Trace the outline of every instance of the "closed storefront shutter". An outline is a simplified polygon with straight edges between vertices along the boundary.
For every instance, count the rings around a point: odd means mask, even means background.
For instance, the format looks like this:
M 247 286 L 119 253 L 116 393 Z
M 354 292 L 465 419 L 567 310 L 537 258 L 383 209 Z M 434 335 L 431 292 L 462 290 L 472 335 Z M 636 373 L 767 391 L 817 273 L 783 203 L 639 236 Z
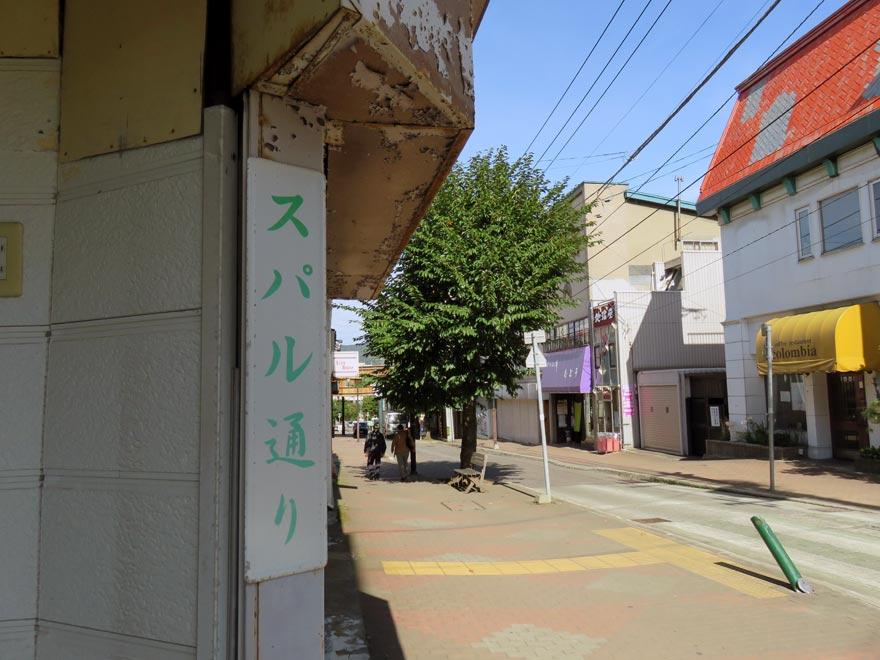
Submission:
M 640 416 L 642 428 L 642 448 L 681 454 L 681 420 L 677 385 L 654 385 L 639 387 L 640 404 Z

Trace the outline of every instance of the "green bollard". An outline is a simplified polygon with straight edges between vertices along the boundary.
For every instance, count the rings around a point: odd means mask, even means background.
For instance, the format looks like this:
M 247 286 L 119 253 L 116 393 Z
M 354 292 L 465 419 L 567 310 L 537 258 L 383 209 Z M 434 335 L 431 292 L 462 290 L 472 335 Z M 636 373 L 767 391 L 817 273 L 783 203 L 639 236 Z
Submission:
M 769 525 L 760 516 L 752 516 L 751 521 L 762 538 L 779 566 L 789 581 L 793 590 L 805 593 L 813 593 L 813 589 L 801 575 L 793 563 Z

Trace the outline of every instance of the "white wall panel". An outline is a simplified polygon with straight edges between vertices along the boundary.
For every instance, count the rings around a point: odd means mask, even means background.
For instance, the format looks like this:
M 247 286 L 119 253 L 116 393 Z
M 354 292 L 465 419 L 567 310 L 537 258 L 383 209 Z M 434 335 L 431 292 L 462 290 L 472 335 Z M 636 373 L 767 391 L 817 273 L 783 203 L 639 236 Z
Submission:
M 36 628 L 34 620 L 19 620 L 4 622 L 0 621 L 0 660 L 20 660 L 34 657 Z
M 521 442 L 529 444 L 540 444 L 540 429 L 538 409 L 536 399 L 523 400 L 519 399 L 497 399 L 498 435 L 500 439 Z
M 195 645 L 196 623 L 198 486 L 196 480 L 180 481 L 153 479 L 106 479 L 67 475 L 59 478 L 49 470 L 44 484 L 40 595 L 40 618 L 86 628 L 186 645 Z M 106 652 L 100 657 L 113 657 Z
M 724 254 L 725 292 L 728 318 L 734 320 L 760 316 L 766 318 L 794 313 L 800 309 L 834 305 L 837 301 L 876 297 L 880 294 L 880 242 L 873 240 L 871 212 L 867 184 L 880 175 L 880 168 L 873 146 L 869 144 L 839 158 L 840 176 L 829 178 L 823 166 L 797 178 L 798 191 L 796 195 L 763 195 L 765 205 L 758 211 L 753 211 L 748 203 L 738 205 L 732 222 L 722 227 L 722 247 Z M 863 244 L 822 255 L 821 224 L 818 211 L 818 201 L 857 186 L 861 187 Z M 814 258 L 803 261 L 798 260 L 795 210 L 807 206 L 811 212 L 811 234 Z
M 4 621 L 35 618 L 37 614 L 37 558 L 35 550 L 39 539 L 39 483 L 36 477 L 29 479 L 29 484 L 22 478 L 20 487 L 15 487 L 8 478 L 0 478 L 0 519 L 6 532 L 0 535 L 0 622 Z
M 48 659 L 151 658 L 166 660 L 194 657 L 197 624 L 200 367 L 201 336 L 202 140 L 198 138 L 66 164 L 62 171 L 53 247 L 51 330 L 47 368 L 39 594 L 41 614 L 36 656 Z
M 43 402 L 46 350 L 45 331 L 36 330 L 26 333 L 0 329 L 0 402 L 0 478 L 5 471 L 27 469 L 38 470 L 40 466 L 43 419 Z
M 148 159 L 144 149 L 98 157 L 86 165 L 78 163 L 65 166 L 60 190 L 55 233 L 55 260 L 53 276 L 52 321 L 56 323 L 198 308 L 200 301 L 201 267 L 201 139 L 193 139 L 161 146 L 163 158 Z M 135 161 L 141 169 L 132 166 L 129 160 Z
M 195 649 L 188 646 L 171 644 L 145 639 L 64 625 L 53 622 L 41 621 L 39 630 L 37 656 L 42 660 L 94 660 L 108 658 L 123 660 L 191 660 L 195 658 Z M 0 658 L 6 659 L 0 653 Z
M 180 313 L 68 325 L 55 328 L 49 351 L 49 382 L 46 411 L 45 466 L 50 469 L 137 471 L 198 474 L 200 320 L 197 313 Z

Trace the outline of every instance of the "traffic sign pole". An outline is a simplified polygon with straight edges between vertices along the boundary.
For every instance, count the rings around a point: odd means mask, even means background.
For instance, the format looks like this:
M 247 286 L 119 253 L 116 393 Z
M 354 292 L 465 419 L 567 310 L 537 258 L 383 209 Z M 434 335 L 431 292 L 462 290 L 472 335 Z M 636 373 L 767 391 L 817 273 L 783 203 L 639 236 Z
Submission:
M 536 499 L 537 503 L 542 504 L 547 504 L 552 502 L 550 489 L 549 466 L 545 427 L 545 421 L 541 380 L 539 353 L 537 346 L 535 334 L 532 333 L 531 341 L 532 347 L 532 353 L 534 357 L 540 426 L 540 433 L 542 448 L 544 471 L 545 489 L 545 493 L 540 495 Z

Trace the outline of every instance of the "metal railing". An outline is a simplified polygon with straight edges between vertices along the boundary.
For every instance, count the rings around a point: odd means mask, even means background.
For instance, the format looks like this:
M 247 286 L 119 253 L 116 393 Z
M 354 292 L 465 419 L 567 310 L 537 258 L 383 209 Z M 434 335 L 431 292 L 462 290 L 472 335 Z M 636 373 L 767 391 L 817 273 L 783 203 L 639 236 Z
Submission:
M 589 346 L 589 332 L 585 330 L 576 332 L 575 334 L 560 338 L 547 340 L 542 346 L 542 350 L 546 353 L 550 353 L 563 350 L 580 347 Z

